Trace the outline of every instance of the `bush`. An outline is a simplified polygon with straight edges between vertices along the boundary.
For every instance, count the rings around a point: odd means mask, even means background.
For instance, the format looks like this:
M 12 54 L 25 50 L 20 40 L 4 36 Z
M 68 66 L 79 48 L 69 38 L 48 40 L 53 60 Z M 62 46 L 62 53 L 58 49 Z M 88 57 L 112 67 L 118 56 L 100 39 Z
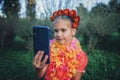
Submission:
M 86 73 L 84 75 L 83 73 L 83 78 L 81 79 L 86 80 L 120 80 L 119 73 L 120 75 L 120 67 L 119 69 L 120 61 L 120 55 L 115 53 L 102 51 L 100 50 L 95 50 L 94 52 L 88 55 L 88 59 L 89 59 L 88 65 L 86 69 Z
M 114 32 L 113 34 L 112 32 L 112 35 L 104 37 L 104 38 L 99 44 L 99 48 L 110 51 L 119 52 L 120 52 L 120 35 L 119 37 L 120 34 L 118 32 Z
M 13 40 L 13 48 L 16 50 L 21 50 L 25 49 L 25 42 L 20 36 L 16 35 Z

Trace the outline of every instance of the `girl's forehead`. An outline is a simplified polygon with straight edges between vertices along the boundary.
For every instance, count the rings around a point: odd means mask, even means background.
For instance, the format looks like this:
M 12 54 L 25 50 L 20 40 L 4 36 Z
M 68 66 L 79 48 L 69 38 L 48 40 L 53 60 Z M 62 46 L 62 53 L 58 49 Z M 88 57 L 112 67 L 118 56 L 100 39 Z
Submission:
M 57 20 L 54 22 L 54 28 L 71 28 L 71 22 L 67 20 L 61 19 Z
M 60 24 L 65 25 L 70 24 L 71 26 L 71 21 L 67 19 L 57 18 L 59 19 L 57 19 L 52 23 L 55 25 L 62 25 Z

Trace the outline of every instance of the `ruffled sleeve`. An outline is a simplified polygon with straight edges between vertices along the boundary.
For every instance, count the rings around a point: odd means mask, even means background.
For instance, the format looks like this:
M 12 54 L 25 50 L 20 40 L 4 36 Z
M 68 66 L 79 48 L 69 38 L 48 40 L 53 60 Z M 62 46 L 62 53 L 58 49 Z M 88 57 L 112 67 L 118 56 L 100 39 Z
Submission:
M 77 71 L 81 72 L 85 72 L 85 69 L 88 62 L 88 59 L 85 52 L 84 51 L 80 51 L 79 55 L 80 55 L 78 59 L 77 57 L 78 63 L 78 64 L 76 68 Z

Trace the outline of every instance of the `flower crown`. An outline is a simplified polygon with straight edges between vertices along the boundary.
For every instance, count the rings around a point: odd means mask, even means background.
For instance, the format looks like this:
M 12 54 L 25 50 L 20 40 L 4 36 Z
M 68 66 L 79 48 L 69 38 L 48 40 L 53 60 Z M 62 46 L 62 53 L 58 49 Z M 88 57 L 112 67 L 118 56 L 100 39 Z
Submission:
M 54 21 L 55 17 L 60 16 L 67 16 L 71 18 L 72 22 L 72 28 L 76 29 L 78 27 L 80 19 L 80 17 L 76 15 L 76 11 L 75 10 L 63 9 L 65 10 L 60 10 L 53 12 L 52 16 L 50 16 L 50 20 L 53 21 Z

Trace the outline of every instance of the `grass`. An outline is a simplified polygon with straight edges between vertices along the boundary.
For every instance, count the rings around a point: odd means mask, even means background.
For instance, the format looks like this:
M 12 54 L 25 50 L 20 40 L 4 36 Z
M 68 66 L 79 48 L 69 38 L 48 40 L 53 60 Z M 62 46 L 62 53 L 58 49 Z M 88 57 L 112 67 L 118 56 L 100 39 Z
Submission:
M 24 51 L 6 51 L 4 52 L 0 52 L 0 80 L 37 80 L 37 79 L 34 73 L 33 68 L 32 61 L 33 57 L 33 53 Z M 119 76 L 120 72 L 120 67 L 119 69 L 120 63 L 120 55 L 116 53 L 111 52 L 107 52 L 100 50 L 96 50 L 92 53 L 89 53 L 88 56 L 89 62 L 86 69 L 86 73 L 84 73 L 81 80 L 120 80 Z

